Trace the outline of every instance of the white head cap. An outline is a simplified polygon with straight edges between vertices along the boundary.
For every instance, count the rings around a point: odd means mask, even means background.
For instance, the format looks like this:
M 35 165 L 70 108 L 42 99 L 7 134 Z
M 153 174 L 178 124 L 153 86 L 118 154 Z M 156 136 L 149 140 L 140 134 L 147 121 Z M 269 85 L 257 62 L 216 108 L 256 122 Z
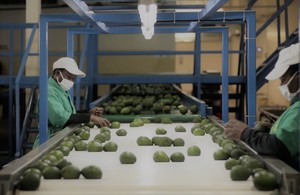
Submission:
M 62 57 L 53 63 L 53 70 L 58 69 L 64 69 L 68 71 L 70 73 L 77 76 L 84 77 L 86 76 L 86 74 L 80 70 L 79 71 L 78 66 L 75 60 L 71 58 L 67 57 Z
M 299 63 L 300 59 L 299 47 L 300 47 L 299 43 L 295 43 L 297 44 L 293 44 L 290 46 L 281 50 L 279 54 L 279 56 L 274 68 L 273 69 L 265 78 L 268 80 L 273 80 L 278 79 L 287 71 L 290 66 Z

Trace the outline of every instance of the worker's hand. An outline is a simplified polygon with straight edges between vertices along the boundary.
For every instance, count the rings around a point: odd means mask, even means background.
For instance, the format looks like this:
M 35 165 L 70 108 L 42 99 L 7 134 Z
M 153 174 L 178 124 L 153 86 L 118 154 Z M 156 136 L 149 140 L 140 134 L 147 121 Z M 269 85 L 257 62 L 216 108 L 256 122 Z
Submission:
M 89 111 L 89 112 L 94 115 L 98 116 L 102 116 L 103 112 L 103 108 L 101 107 L 95 107 L 93 108 Z
M 91 114 L 90 119 L 90 121 L 94 123 L 95 125 L 99 127 L 110 126 L 110 121 L 104 118 Z
M 225 129 L 225 131 L 224 132 L 228 139 L 229 138 L 238 141 L 240 140 L 240 138 L 242 131 L 248 127 L 247 124 L 244 123 L 235 119 L 231 119 L 224 125 Z

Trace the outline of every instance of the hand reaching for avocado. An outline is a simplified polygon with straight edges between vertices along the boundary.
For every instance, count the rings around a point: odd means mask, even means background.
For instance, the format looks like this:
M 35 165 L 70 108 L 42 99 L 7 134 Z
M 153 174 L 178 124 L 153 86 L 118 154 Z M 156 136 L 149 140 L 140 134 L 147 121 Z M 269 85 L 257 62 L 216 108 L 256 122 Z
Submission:
M 92 122 L 99 127 L 108 126 L 110 126 L 110 121 L 107 120 L 107 119 L 97 116 L 93 114 L 91 114 L 90 119 L 91 123 Z

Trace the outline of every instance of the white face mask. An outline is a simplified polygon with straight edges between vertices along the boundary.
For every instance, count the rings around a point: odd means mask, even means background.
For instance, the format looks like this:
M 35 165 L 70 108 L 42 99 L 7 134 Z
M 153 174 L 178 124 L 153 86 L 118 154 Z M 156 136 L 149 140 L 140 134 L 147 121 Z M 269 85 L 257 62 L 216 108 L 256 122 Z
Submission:
M 60 86 L 62 87 L 64 91 L 68 91 L 69 90 L 73 87 L 74 83 L 74 82 L 64 78 L 60 71 L 59 72 L 62 78 L 62 80 L 60 83 L 57 76 L 57 81 Z
M 290 93 L 288 86 L 289 84 L 293 79 L 298 72 L 296 72 L 289 80 L 286 84 L 280 85 L 279 88 L 282 94 L 286 99 L 290 101 L 297 95 L 300 90 L 300 87 L 297 92 L 293 93 Z

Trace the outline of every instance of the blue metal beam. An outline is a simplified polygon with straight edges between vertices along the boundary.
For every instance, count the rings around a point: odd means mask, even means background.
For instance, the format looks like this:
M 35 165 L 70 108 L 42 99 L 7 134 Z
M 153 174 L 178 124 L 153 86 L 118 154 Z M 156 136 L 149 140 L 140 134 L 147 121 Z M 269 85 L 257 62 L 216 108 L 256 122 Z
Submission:
M 47 84 L 48 79 L 48 25 L 47 18 L 42 15 L 40 17 L 40 26 L 39 24 L 40 30 L 40 60 L 39 81 L 39 90 L 40 94 L 39 105 L 39 143 L 41 144 L 48 140 L 48 135 L 48 82 Z
M 90 35 L 84 35 L 83 46 L 82 51 L 80 57 L 79 63 L 79 67 L 82 71 L 83 69 L 84 59 L 87 51 L 89 38 Z M 77 77 L 76 82 L 76 109 L 79 110 L 80 110 L 80 108 L 81 102 L 80 104 L 81 98 L 79 97 L 81 97 L 80 93 L 81 79 L 82 81 L 81 77 Z
M 67 42 L 68 45 L 67 50 L 67 56 L 73 58 L 74 58 L 74 37 L 76 33 L 77 35 L 77 30 L 75 29 L 70 29 L 69 31 L 68 29 Z M 83 48 L 81 54 L 80 53 L 79 69 L 83 69 L 84 56 L 85 56 L 88 45 L 88 42 L 89 34 L 84 34 Z M 80 84 L 81 78 L 79 77 L 77 77 L 75 82 L 76 94 L 76 101 L 75 106 L 76 104 L 76 109 L 79 110 L 80 108 Z M 71 95 L 72 98 L 73 96 L 73 88 L 70 93 Z M 88 29 L 87 27 L 86 30 Z
M 10 77 L 8 79 L 9 83 L 9 87 L 8 91 L 9 93 L 8 110 L 11 111 L 13 110 L 13 86 L 14 88 L 12 77 L 14 70 L 13 71 L 14 59 L 14 55 L 13 51 L 14 45 L 14 34 L 12 29 L 10 27 L 9 32 L 9 46 L 10 44 L 9 50 L 10 54 L 9 55 L 9 75 Z M 9 151 L 9 155 L 10 159 L 12 159 L 14 154 L 12 149 L 13 147 L 13 139 L 14 135 L 13 124 L 13 112 L 9 112 L 8 114 L 9 126 L 9 146 L 10 150 Z
M 99 6 L 89 6 L 90 10 L 95 11 L 111 11 L 118 10 L 116 11 L 124 10 L 128 11 L 129 10 L 137 10 L 137 5 L 103 5 Z M 172 11 L 176 9 L 176 10 L 185 9 L 193 9 L 191 10 L 197 9 L 201 9 L 205 8 L 205 5 L 177 5 L 173 4 L 175 5 L 158 5 L 158 10 L 172 10 Z
M 84 1 L 78 0 L 63 0 L 72 10 L 84 19 L 89 22 L 93 22 L 100 30 L 104 32 L 108 32 L 108 28 L 106 27 L 105 23 L 99 21 L 95 21 L 94 16 L 93 18 L 94 13 L 90 10 L 88 6 Z
M 228 81 L 229 83 L 228 74 L 229 76 L 228 67 L 228 47 L 229 49 L 228 42 L 228 29 L 226 28 L 225 30 L 225 27 L 222 31 L 222 52 L 223 50 L 222 57 L 222 120 L 226 122 L 228 121 L 228 114 L 229 102 L 229 98 L 228 93 L 229 95 L 228 88 Z
M 67 37 L 67 57 L 74 58 L 74 33 L 73 35 L 72 31 L 68 31 L 67 34 L 68 32 Z M 75 98 L 73 98 L 74 96 L 74 91 L 73 89 L 75 88 L 72 88 L 69 90 L 70 96 L 73 100 Z
M 243 15 L 254 11 L 249 10 L 241 12 L 240 11 L 232 12 L 217 12 L 211 17 L 205 20 L 200 21 L 200 24 L 240 24 L 245 22 L 243 19 Z M 98 13 L 94 15 L 95 20 L 104 21 L 107 25 L 114 24 L 128 24 L 129 20 L 131 24 L 140 24 L 140 19 L 138 13 Z M 172 24 L 176 25 L 178 21 L 179 22 L 187 22 L 188 25 L 190 21 L 198 22 L 198 12 L 180 12 L 172 13 L 157 13 L 157 23 L 164 22 L 165 25 L 174 23 Z M 66 22 L 64 23 L 73 22 L 85 22 L 85 20 L 79 16 L 75 14 L 43 14 L 44 17 L 47 17 L 49 22 Z M 54 29 L 56 26 L 61 29 L 61 25 L 53 25 Z M 72 28 L 71 24 L 66 24 L 68 25 Z
M 87 57 L 87 75 L 91 75 L 90 76 L 86 78 L 87 83 L 88 87 L 88 93 L 89 91 L 88 98 L 88 102 L 92 102 L 94 99 L 94 97 L 98 97 L 97 90 L 94 89 L 94 87 L 93 78 L 99 74 L 98 71 L 98 66 L 101 66 L 99 58 L 101 58 L 101 55 L 100 57 L 96 55 L 96 51 L 98 50 L 99 46 L 99 36 L 95 34 L 89 36 L 89 41 L 88 45 L 89 45 L 86 57 Z
M 1 23 L 0 25 L 0 29 L 6 29 L 4 30 L 11 29 L 20 29 L 33 28 L 33 26 L 37 24 L 34 23 Z
M 27 77 L 23 76 L 22 78 L 21 76 L 20 83 L 20 88 L 24 88 L 26 86 L 30 86 L 30 87 L 34 85 L 38 84 L 38 77 L 36 76 Z M 15 83 L 16 77 L 17 76 L 0 76 L 0 85 L 8 85 L 9 83 L 9 79 L 11 78 L 13 82 L 14 83 Z
M 201 99 L 201 65 L 201 36 L 200 32 L 196 32 L 195 34 L 194 49 L 195 50 L 194 57 L 194 65 L 193 70 L 194 76 L 195 76 L 197 80 L 196 85 L 197 89 L 196 90 L 196 97 L 199 99 Z
M 103 75 L 95 76 L 93 82 L 95 84 L 120 84 L 141 83 L 139 82 L 148 83 L 178 83 L 179 80 L 181 84 L 182 83 L 195 83 L 195 85 L 198 81 L 198 77 L 194 75 L 190 74 L 166 74 L 162 75 L 152 74 L 147 74 L 139 75 L 132 74 L 128 75 L 122 75 L 122 77 L 114 76 L 116 75 Z M 218 76 L 213 76 L 200 74 L 200 80 L 201 84 L 221 84 L 222 82 L 222 78 Z M 228 79 L 228 83 L 230 84 L 245 83 L 246 81 L 246 77 L 242 76 L 229 76 Z
M 97 13 L 94 17 L 96 21 L 100 21 L 104 22 L 108 24 L 110 22 L 118 22 L 120 23 L 129 21 L 138 23 L 140 22 L 140 18 L 138 13 Z M 199 21 L 199 16 L 198 12 L 178 12 L 174 13 L 168 12 L 165 12 L 161 13 L 157 13 L 157 22 L 167 22 L 174 23 L 182 21 Z M 244 14 L 250 13 L 254 11 L 246 10 L 248 11 L 225 12 L 217 12 L 213 14 L 214 15 L 206 18 L 204 19 L 206 20 L 210 20 L 210 19 L 214 21 L 217 20 L 221 21 L 225 20 L 240 20 L 244 23 L 243 18 Z M 70 19 L 72 18 L 69 15 Z
M 199 13 L 199 18 L 200 20 L 209 18 L 210 16 L 214 15 L 215 12 L 217 12 L 217 10 L 221 8 L 225 3 L 227 3 L 228 0 L 210 0 L 206 5 L 204 9 Z
M 247 22 L 246 44 L 247 48 L 247 101 L 247 121 L 249 126 L 253 127 L 256 121 L 256 37 L 255 33 L 256 29 L 256 16 L 254 12 L 246 16 Z

